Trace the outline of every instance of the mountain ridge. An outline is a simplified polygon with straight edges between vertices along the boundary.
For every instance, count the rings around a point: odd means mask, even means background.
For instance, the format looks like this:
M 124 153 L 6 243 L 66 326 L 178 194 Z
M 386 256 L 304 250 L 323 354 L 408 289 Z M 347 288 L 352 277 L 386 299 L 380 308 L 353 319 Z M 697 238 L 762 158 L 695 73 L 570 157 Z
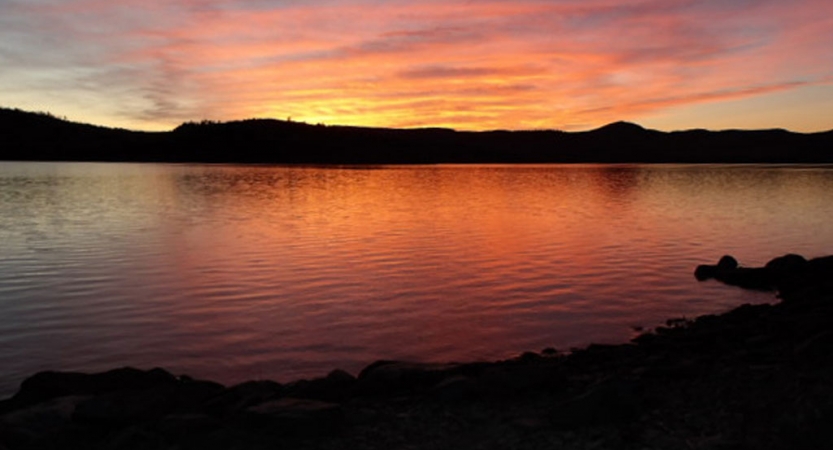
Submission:
M 619 121 L 589 131 L 571 132 L 556 130 L 522 130 L 460 131 L 444 128 L 426 128 L 406 129 L 309 124 L 275 119 L 249 119 L 224 122 L 186 122 L 169 131 L 156 132 L 138 131 L 76 123 L 47 114 L 0 108 L 0 160 L 181 162 L 309 164 L 409 164 L 456 163 L 833 163 L 833 130 L 814 133 L 797 133 L 782 129 L 714 131 L 699 129 L 666 132 L 645 128 L 635 123 Z

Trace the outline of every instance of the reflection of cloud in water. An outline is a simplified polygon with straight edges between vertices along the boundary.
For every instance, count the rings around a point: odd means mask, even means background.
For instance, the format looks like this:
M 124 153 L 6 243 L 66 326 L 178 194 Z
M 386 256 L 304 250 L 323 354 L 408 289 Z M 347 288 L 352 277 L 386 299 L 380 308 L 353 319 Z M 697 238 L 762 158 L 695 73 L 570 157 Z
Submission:
M 600 167 L 594 170 L 597 182 L 597 186 L 604 194 L 608 195 L 612 198 L 620 198 L 620 200 L 628 197 L 637 190 L 643 172 L 641 166 L 633 165 L 611 165 Z
M 106 369 L 118 365 L 165 366 L 174 371 L 231 382 L 262 376 L 284 380 L 322 374 L 337 366 L 353 371 L 378 358 L 459 360 L 500 358 L 549 346 L 567 348 L 592 341 L 620 342 L 630 338 L 632 325 L 651 326 L 668 318 L 713 312 L 762 297 L 710 283 L 696 284 L 691 273 L 695 266 L 731 252 L 748 265 L 762 264 L 779 253 L 796 252 L 812 256 L 833 245 L 832 169 L 649 165 L 605 166 L 588 165 L 321 167 L 127 164 L 8 164 L 0 165 L 0 300 L 2 307 L 0 361 L 12 383 L 40 369 Z

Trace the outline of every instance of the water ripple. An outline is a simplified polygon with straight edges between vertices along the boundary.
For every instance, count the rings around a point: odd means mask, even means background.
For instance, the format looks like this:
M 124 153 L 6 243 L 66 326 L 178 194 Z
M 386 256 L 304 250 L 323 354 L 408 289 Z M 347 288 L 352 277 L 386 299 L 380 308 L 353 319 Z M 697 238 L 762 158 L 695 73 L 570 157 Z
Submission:
M 829 254 L 833 248 L 833 169 L 825 167 L 705 166 L 537 166 L 395 167 L 374 169 L 130 164 L 1 163 L 0 172 L 0 395 L 9 395 L 25 376 L 44 369 L 101 370 L 122 365 L 159 366 L 229 383 L 254 378 L 290 379 L 322 375 L 337 366 L 354 372 L 375 359 L 461 360 L 502 358 L 549 346 L 565 349 L 591 342 L 622 342 L 633 336 L 633 326 L 653 327 L 668 318 L 720 311 L 744 302 L 770 301 L 772 297 L 692 280 L 692 267 L 730 252 L 749 264 L 762 264 L 779 253 Z

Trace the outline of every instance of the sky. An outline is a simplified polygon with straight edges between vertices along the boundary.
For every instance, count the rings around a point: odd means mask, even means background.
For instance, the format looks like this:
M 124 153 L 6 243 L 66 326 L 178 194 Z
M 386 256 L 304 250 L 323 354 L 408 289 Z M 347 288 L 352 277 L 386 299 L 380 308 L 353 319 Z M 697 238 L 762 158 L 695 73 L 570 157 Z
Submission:
M 462 130 L 509 129 L 585 130 L 623 119 L 661 130 L 685 129 L 780 128 L 806 132 L 833 129 L 833 1 L 827 0 L 434 0 L 412 1 L 365 0 L 0 0 L 0 106 L 48 112 L 76 121 L 140 130 L 168 130 L 185 121 L 267 117 L 333 125 L 404 127 L 447 127 Z

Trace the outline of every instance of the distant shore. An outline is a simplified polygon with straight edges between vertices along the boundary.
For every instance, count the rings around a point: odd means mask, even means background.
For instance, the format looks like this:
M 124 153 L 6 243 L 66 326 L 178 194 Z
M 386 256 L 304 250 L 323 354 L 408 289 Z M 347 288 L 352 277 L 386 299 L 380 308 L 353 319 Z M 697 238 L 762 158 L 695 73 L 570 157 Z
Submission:
M 744 305 L 724 314 L 674 320 L 623 345 L 594 345 L 566 354 L 550 349 L 499 362 L 431 364 L 379 360 L 355 376 L 336 369 L 326 377 L 283 384 L 263 379 L 231 386 L 174 375 L 160 368 L 148 371 L 126 368 L 95 374 L 43 372 L 26 379 L 15 396 L 0 403 L 0 449 L 57 448 L 321 448 L 450 448 L 819 449 L 833 444 L 833 337 L 833 257 L 808 260 L 794 254 L 774 259 L 763 268 L 743 268 L 731 256 L 697 270 L 698 279 L 712 278 L 748 288 L 771 290 L 781 298 L 777 304 Z
M 168 132 L 141 132 L 74 123 L 46 114 L 0 108 L 0 134 L 3 138 L 0 160 L 41 161 L 172 162 L 362 165 L 385 164 L 495 163 L 799 163 L 812 164 L 833 163 L 833 131 L 814 133 L 795 133 L 780 129 L 760 130 L 688 130 L 668 132 L 646 129 L 634 123 L 616 122 L 594 130 L 579 132 L 551 130 L 462 132 L 446 129 L 396 129 L 318 125 L 269 119 L 254 119 L 230 122 L 187 122 Z

